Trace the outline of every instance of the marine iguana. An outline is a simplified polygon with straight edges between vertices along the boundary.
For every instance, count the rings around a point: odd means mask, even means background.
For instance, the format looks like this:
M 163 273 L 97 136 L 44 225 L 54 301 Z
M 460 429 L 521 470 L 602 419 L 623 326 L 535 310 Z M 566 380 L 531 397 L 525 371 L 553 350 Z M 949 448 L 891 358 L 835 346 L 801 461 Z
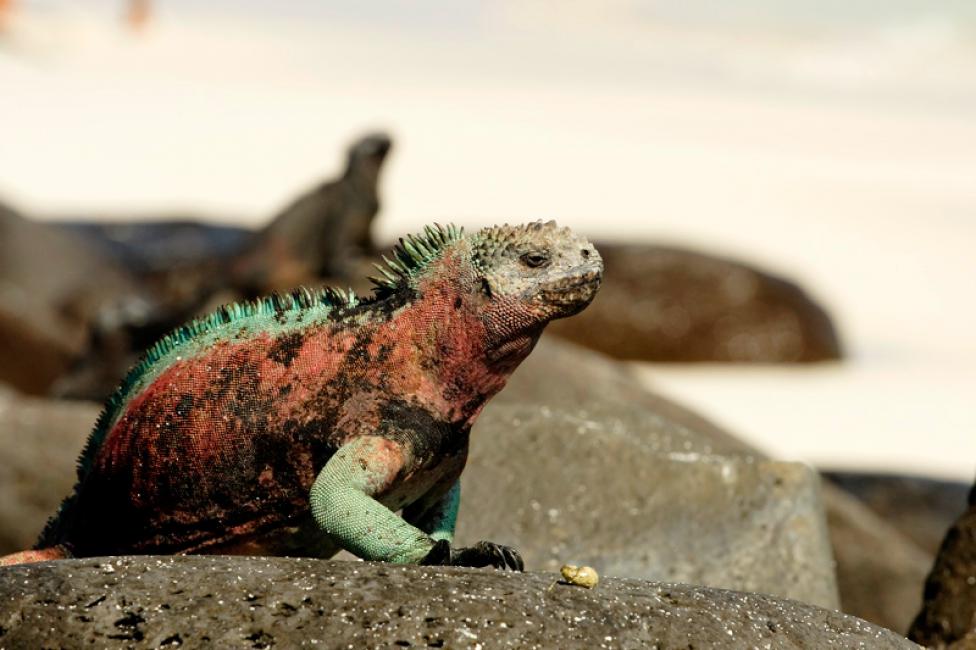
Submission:
M 450 546 L 460 499 L 459 477 L 465 464 L 470 429 L 483 407 L 531 350 L 549 321 L 578 313 L 593 299 L 602 278 L 602 260 L 590 242 L 553 222 L 524 225 L 488 227 L 468 235 L 455 226 L 425 228 L 423 235 L 402 238 L 368 299 L 341 290 L 301 291 L 229 306 L 172 332 L 149 350 L 108 401 L 80 458 L 76 488 L 40 536 L 34 550 L 0 558 L 0 565 L 73 556 L 164 553 L 232 553 L 331 556 L 341 547 L 367 560 L 523 569 L 516 550 L 489 541 L 456 550 Z
M 268 225 L 255 234 L 252 245 L 232 267 L 237 283 L 248 293 L 256 295 L 264 291 L 275 290 L 317 277 L 348 278 L 354 257 L 375 253 L 376 248 L 370 234 L 371 225 L 380 207 L 377 188 L 381 168 L 392 146 L 390 138 L 381 132 L 361 137 L 349 148 L 346 168 L 341 178 L 324 182 L 296 199 L 275 216 Z

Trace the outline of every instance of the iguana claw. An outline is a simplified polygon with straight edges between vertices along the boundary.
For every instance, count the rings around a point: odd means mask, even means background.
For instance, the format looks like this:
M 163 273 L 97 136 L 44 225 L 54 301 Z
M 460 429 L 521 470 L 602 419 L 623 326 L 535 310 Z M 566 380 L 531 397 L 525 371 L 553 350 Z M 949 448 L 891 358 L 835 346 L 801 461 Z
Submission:
M 452 549 L 446 540 L 439 540 L 420 564 L 425 565 L 458 566 L 479 568 L 489 566 L 499 569 L 507 569 L 519 572 L 524 571 L 524 563 L 518 551 L 510 547 L 485 541 L 481 541 L 470 547 Z

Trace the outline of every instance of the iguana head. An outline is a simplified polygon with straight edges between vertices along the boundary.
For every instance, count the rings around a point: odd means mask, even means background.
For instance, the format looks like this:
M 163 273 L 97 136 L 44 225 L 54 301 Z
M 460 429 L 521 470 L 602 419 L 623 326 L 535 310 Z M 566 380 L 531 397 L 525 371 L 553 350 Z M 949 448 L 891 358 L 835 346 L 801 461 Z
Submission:
M 593 245 L 584 238 L 551 222 L 538 222 L 521 225 L 488 227 L 468 234 L 456 226 L 427 226 L 422 234 L 404 237 L 378 268 L 381 277 L 372 278 L 376 286 L 372 302 L 387 310 L 400 309 L 399 337 L 436 360 L 441 383 L 448 383 L 465 406 L 456 412 L 470 413 L 472 405 L 479 404 L 503 387 L 506 378 L 531 351 L 548 321 L 577 314 L 593 300 L 602 278 L 603 262 Z
M 482 229 L 471 236 L 474 265 L 480 278 L 482 290 L 490 302 L 496 302 L 521 320 L 531 320 L 541 324 L 578 313 L 592 301 L 600 284 L 603 270 L 602 259 L 592 244 L 567 228 L 559 228 L 554 221 L 536 222 L 514 226 L 504 225 Z
M 486 330 L 488 348 L 528 338 L 534 340 L 549 321 L 578 313 L 592 301 L 601 282 L 603 269 L 602 259 L 592 244 L 567 228 L 560 228 L 553 221 L 527 224 L 495 226 L 468 233 L 452 225 L 426 228 L 423 235 L 405 237 L 393 251 L 392 258 L 378 268 L 383 277 L 374 279 L 378 297 L 414 291 L 422 295 L 437 293 L 479 320 Z

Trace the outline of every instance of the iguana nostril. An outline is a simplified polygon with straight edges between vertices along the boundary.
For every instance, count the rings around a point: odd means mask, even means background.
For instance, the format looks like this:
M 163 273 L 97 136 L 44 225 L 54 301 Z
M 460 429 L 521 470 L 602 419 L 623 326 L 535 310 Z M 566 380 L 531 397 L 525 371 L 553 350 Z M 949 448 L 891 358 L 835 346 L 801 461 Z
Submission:
M 589 258 L 589 257 L 591 253 L 589 249 L 584 248 L 581 251 L 582 256 L 584 259 Z

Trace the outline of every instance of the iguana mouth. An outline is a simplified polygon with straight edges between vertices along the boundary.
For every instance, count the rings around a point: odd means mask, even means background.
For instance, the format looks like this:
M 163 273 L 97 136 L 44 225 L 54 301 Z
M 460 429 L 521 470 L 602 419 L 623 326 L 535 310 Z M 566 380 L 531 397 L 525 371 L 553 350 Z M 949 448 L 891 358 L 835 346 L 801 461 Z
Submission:
M 544 301 L 561 307 L 572 306 L 578 306 L 577 311 L 590 303 L 595 295 L 602 281 L 602 272 L 598 267 L 582 274 L 576 273 L 550 283 L 541 292 L 541 296 Z

